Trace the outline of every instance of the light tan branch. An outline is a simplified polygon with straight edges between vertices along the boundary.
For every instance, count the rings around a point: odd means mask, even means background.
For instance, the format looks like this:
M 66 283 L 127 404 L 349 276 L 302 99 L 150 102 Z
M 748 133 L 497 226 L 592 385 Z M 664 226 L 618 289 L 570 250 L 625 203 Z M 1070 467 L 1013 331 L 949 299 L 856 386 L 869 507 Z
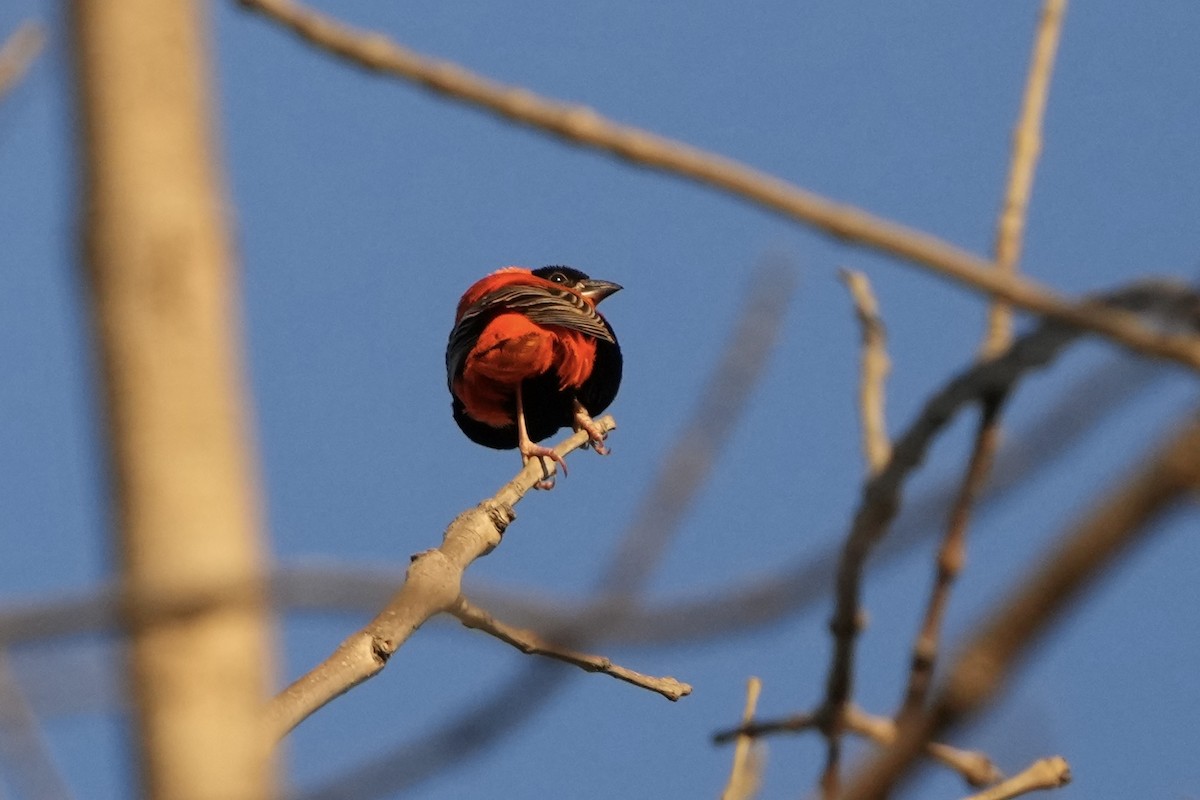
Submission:
M 663 677 L 650 676 L 616 665 L 607 657 L 583 653 L 555 643 L 530 630 L 512 626 L 495 619 L 492 615 L 469 602 L 466 597 L 460 595 L 459 599 L 446 611 L 467 627 L 487 633 L 529 655 L 540 655 L 574 665 L 586 671 L 602 673 L 634 685 L 657 693 L 674 702 L 691 693 L 692 687 L 669 676 Z
M 45 34 L 41 26 L 35 22 L 25 22 L 14 31 L 0 47 L 0 101 L 22 80 L 29 68 L 40 53 L 45 43 Z
M 1025 770 L 1009 779 L 964 799 L 967 800 L 1008 800 L 1035 791 L 1060 788 L 1068 784 L 1072 780 L 1069 765 L 1063 757 L 1057 756 L 1038 760 Z
M 871 475 L 877 474 L 884 468 L 891 455 L 891 444 L 887 435 L 885 404 L 885 385 L 891 366 L 886 347 L 886 332 L 870 282 L 865 273 L 842 268 L 838 274 L 851 292 L 860 326 L 862 338 L 860 393 L 860 408 L 863 452 Z
M 104 395 L 116 519 L 114 551 L 119 557 L 125 594 L 142 784 L 145 797 L 264 798 L 276 796 L 272 751 L 259 711 L 274 680 L 273 626 L 267 597 L 257 469 L 244 378 L 236 263 L 232 253 L 210 81 L 208 4 L 199 0 L 126 0 L 116 3 L 75 0 L 69 4 L 81 137 L 84 257 Z M 218 594 L 232 582 L 250 589 L 189 616 L 149 625 L 140 608 L 180 594 Z
M 1013 147 L 1006 192 L 997 224 L 995 248 L 996 269 L 1003 274 L 1015 275 L 1020 261 L 1025 221 L 1037 163 L 1041 151 L 1043 121 L 1052 73 L 1066 7 L 1066 0 L 1046 0 L 1042 9 L 1022 104 L 1021 114 L 1013 134 Z M 1006 350 L 1012 338 L 1012 313 L 1008 303 L 998 300 L 989 308 L 988 331 L 981 351 L 984 358 L 993 357 Z
M 764 756 L 762 743 L 747 734 L 737 736 L 731 772 L 725 788 L 721 796 L 721 800 L 749 800 L 757 795 L 760 787 Z M 742 719 L 745 726 L 753 719 L 761 690 L 761 681 L 756 677 L 750 677 L 747 682 L 747 695 Z
M 872 800 L 886 796 L 931 739 L 980 710 L 995 697 L 1017 660 L 1084 590 L 1091 586 L 1120 554 L 1155 530 L 1154 522 L 1179 500 L 1200 488 L 1200 414 L 1170 434 L 1151 457 L 1122 483 L 1102 493 L 1096 505 L 1067 534 L 1055 551 L 1036 560 L 1042 566 L 996 608 L 989 621 L 972 629 L 980 630 L 956 660 L 941 691 L 935 697 L 929 709 L 901 727 L 896 744 L 864 768 L 847 793 L 848 800 Z
M 267 709 L 268 726 L 276 738 L 280 738 L 326 703 L 382 671 L 390 658 L 420 626 L 438 613 L 452 610 L 460 595 L 462 574 L 472 562 L 494 550 L 515 515 L 513 507 L 545 475 L 539 460 L 531 460 L 516 477 L 489 499 L 456 517 L 445 531 L 442 545 L 414 556 L 402 585 L 384 609 L 365 627 L 345 640 L 330 656 L 275 697 Z M 588 434 L 580 430 L 559 444 L 554 450 L 563 457 L 588 442 Z M 596 422 L 605 433 L 616 428 L 612 416 L 606 416 Z M 552 476 L 557 466 L 548 462 L 546 466 Z
M 1200 370 L 1200 337 L 1155 332 L 1125 312 L 1062 299 L 1047 287 L 995 270 L 990 262 L 925 233 L 871 215 L 855 207 L 834 202 L 731 159 L 633 127 L 613 123 L 586 106 L 575 106 L 545 99 L 525 89 L 508 86 L 483 78 L 452 62 L 431 59 L 402 46 L 382 34 L 359 31 L 290 0 L 240 0 L 243 6 L 272 18 L 312 44 L 364 68 L 402 78 L 449 98 L 475 105 L 514 122 L 554 134 L 571 143 L 604 151 L 632 163 L 677 175 L 723 191 L 844 240 L 885 252 L 929 269 L 946 278 L 1029 311 L 1104 336 L 1125 347 L 1147 355 L 1170 359 Z

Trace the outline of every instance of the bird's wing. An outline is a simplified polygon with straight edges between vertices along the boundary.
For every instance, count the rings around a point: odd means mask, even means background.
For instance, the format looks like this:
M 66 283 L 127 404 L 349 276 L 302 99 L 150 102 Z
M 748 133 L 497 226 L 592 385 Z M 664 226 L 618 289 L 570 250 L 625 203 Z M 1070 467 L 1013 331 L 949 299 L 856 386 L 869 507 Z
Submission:
M 446 353 L 447 376 L 450 384 L 459 372 L 469 352 L 494 314 L 507 311 L 521 313 L 539 325 L 565 328 L 603 341 L 614 343 L 613 335 L 596 309 L 582 297 L 567 290 L 557 290 L 546 287 L 515 284 L 505 286 L 487 294 L 466 310 L 451 332 Z

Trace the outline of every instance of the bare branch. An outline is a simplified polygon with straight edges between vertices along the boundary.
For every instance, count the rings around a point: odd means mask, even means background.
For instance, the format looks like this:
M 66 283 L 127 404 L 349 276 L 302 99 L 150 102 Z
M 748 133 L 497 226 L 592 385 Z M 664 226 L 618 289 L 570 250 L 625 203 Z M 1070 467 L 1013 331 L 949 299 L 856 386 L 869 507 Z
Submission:
M 1035 563 L 1043 565 L 998 606 L 988 622 L 973 629 L 979 630 L 956 661 L 944 685 L 927 710 L 901 727 L 896 744 L 864 769 L 845 796 L 852 800 L 865 800 L 885 797 L 930 740 L 983 708 L 1000 690 L 1003 682 L 1020 657 L 1103 572 L 1124 551 L 1155 531 L 1155 522 L 1181 498 L 1200 487 L 1200 415 L 1168 435 L 1153 455 L 1121 484 L 1102 493 L 1096 505 L 1072 529 L 1053 552 L 1040 557 Z
M 839 275 L 852 294 L 862 334 L 862 346 L 860 392 L 860 409 L 863 451 L 871 476 L 883 469 L 891 455 L 891 445 L 887 432 L 885 408 L 885 385 L 891 366 L 886 347 L 886 332 L 870 282 L 865 273 L 842 268 Z
M 45 33 L 38 23 L 29 21 L 19 26 L 0 47 L 0 102 L 22 80 L 29 68 L 40 53 L 45 43 Z
M 1013 149 L 1003 207 L 998 219 L 995 246 L 996 268 L 1001 273 L 1015 275 L 1020 261 L 1025 220 L 1037 162 L 1041 151 L 1043 118 L 1067 0 L 1046 0 L 1042 9 L 1025 90 L 1020 118 L 1013 132 Z M 995 301 L 990 308 L 987 334 L 981 353 L 984 358 L 991 358 L 1006 350 L 1012 340 L 1012 314 L 1007 302 Z
M 466 627 L 487 633 L 529 655 L 541 655 L 573 665 L 589 672 L 599 672 L 659 694 L 674 702 L 691 693 L 692 687 L 671 677 L 658 677 L 646 675 L 614 664 L 606 657 L 582 653 L 550 641 L 531 630 L 508 625 L 495 619 L 492 615 L 470 603 L 464 596 L 460 596 L 458 601 L 447 610 Z
M 725 788 L 721 796 L 721 800 L 751 800 L 757 794 L 760 787 L 763 764 L 763 745 L 748 735 L 738 735 L 731 772 Z M 753 719 L 761 689 L 761 681 L 756 677 L 750 677 L 747 682 L 747 695 L 742 719 L 745 726 Z
M 516 516 L 513 508 L 538 481 L 554 475 L 557 465 L 531 460 L 515 477 L 488 500 L 456 517 L 446 529 L 441 546 L 415 555 L 405 575 L 405 581 L 386 606 L 370 623 L 340 644 L 331 655 L 276 696 L 267 709 L 268 727 L 278 739 L 326 703 L 382 671 L 390 658 L 417 629 L 437 613 L 452 610 L 460 595 L 462 573 L 473 561 L 491 552 L 499 543 L 506 528 Z M 589 442 L 587 431 L 578 431 L 553 449 L 562 457 Z M 616 428 L 612 416 L 606 416 L 596 422 L 605 434 Z
M 1000 432 L 997 420 L 1005 395 L 999 394 L 983 400 L 980 420 L 968 465 L 958 493 L 952 506 L 944 537 L 938 553 L 934 581 L 922 623 L 913 646 L 910 671 L 904 700 L 896 718 L 903 720 L 919 711 L 926 699 L 939 652 L 941 626 L 949 601 L 951 590 L 965 562 L 966 538 L 972 511 L 990 473 L 995 453 L 999 446 Z
M 542 98 L 528 90 L 507 86 L 477 75 L 454 63 L 427 58 L 377 33 L 359 31 L 289 0 L 241 0 L 241 4 L 286 26 L 304 40 L 361 67 L 413 82 L 446 97 L 480 107 L 512 121 L 557 135 L 568 142 L 605 151 L 632 163 L 674 174 L 723 191 L 844 240 L 885 252 L 929 269 L 942 276 L 1032 312 L 1104 336 L 1125 347 L 1147 355 L 1170 359 L 1200 370 L 1200 337 L 1152 331 L 1123 311 L 1064 300 L 1042 285 L 994 270 L 991 263 L 935 237 L 871 215 L 857 208 L 834 202 L 728 158 L 632 127 L 613 123 L 586 106 L 573 106 Z
M 964 800 L 1008 800 L 1030 792 L 1063 787 L 1071 781 L 1070 769 L 1066 760 L 1058 756 L 1038 760 L 1025 770 L 1009 779 L 971 796 Z

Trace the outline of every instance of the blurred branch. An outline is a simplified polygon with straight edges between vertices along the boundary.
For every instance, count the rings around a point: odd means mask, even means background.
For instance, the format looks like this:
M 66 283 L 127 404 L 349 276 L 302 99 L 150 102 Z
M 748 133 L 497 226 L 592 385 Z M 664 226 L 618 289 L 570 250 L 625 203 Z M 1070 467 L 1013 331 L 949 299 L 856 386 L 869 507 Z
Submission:
M 1064 787 L 1071 781 L 1071 775 L 1069 765 L 1065 759 L 1057 756 L 1038 760 L 1025 770 L 1009 779 L 971 796 L 965 800 L 1008 800 L 1034 791 Z
M 731 772 L 725 788 L 721 796 L 721 800 L 750 800 L 757 795 L 760 787 L 763 763 L 763 745 L 750 736 L 742 734 L 737 737 Z M 750 677 L 747 682 L 747 695 L 742 719 L 744 724 L 750 723 L 754 716 L 761 689 L 761 681 L 756 677 Z
M 40 53 L 45 43 L 45 34 L 40 24 L 28 20 L 19 26 L 0 47 L 0 102 L 21 81 L 34 61 Z
M 971 629 L 979 631 L 956 660 L 944 684 L 927 710 L 901 726 L 896 744 L 864 768 L 845 796 L 850 800 L 864 800 L 885 797 L 930 740 L 981 710 L 997 693 L 1020 657 L 1116 559 L 1156 530 L 1155 523 L 1179 500 L 1200 488 L 1200 415 L 1194 415 L 1187 423 L 1170 433 L 1143 465 L 1120 484 L 1102 493 L 1093 508 L 1066 534 L 1053 552 L 1043 555 L 1033 563 L 1041 565 L 1028 580 L 997 606 L 987 622 Z
M 290 0 L 239 0 L 244 7 L 277 21 L 306 41 L 363 68 L 411 81 L 443 96 L 480 107 L 509 120 L 559 136 L 570 143 L 601 150 L 633 163 L 684 177 L 744 199 L 849 242 L 867 246 L 929 268 L 940 275 L 1034 313 L 1100 335 L 1142 354 L 1166 358 L 1200 370 L 1200 337 L 1156 332 L 1121 310 L 1102 308 L 1093 303 L 1071 303 L 1039 284 L 993 269 L 993 264 L 930 235 L 869 214 L 857 208 L 839 204 L 735 161 L 640 129 L 611 122 L 585 106 L 569 105 L 543 98 L 526 89 L 509 86 L 481 77 L 452 62 L 427 58 L 378 33 L 357 30 Z
M 525 654 L 546 656 L 578 667 L 589 672 L 599 672 L 659 694 L 674 702 L 691 693 L 692 687 L 673 678 L 649 676 L 614 664 L 606 657 L 582 653 L 556 644 L 533 631 L 508 625 L 495 619 L 492 615 L 472 604 L 461 594 L 456 603 L 446 610 L 466 627 L 484 632 L 518 649 Z
M 538 481 L 554 476 L 556 464 L 532 460 L 491 498 L 456 517 L 446 529 L 441 546 L 415 555 L 399 590 L 373 620 L 338 646 L 331 655 L 276 696 L 267 708 L 268 725 L 275 738 L 280 738 L 326 703 L 380 672 L 395 653 L 417 629 L 437 613 L 450 611 L 459 599 L 463 571 L 477 559 L 490 553 L 500 542 L 505 529 L 516 518 L 513 508 Z M 587 431 L 578 431 L 553 449 L 564 457 L 589 441 Z M 605 434 L 617 427 L 611 415 L 596 421 Z
M 73 796 L 56 763 L 37 718 L 12 671 L 6 653 L 0 652 L 0 757 L 7 769 L 10 783 L 24 800 L 68 800 Z
M 271 623 L 265 584 L 256 467 L 245 403 L 235 268 L 225 219 L 226 209 L 210 94 L 206 3 L 129 0 L 119 3 L 78 0 L 70 4 L 81 136 L 84 253 L 100 361 L 119 537 L 114 547 L 121 561 L 125 626 L 130 639 L 142 788 L 147 797 L 275 797 L 272 755 L 259 712 L 273 678 Z M 178 595 L 213 593 L 232 582 L 249 588 L 193 614 L 151 624 L 140 615 L 141 608 Z
M 1020 260 L 1026 216 L 1037 162 L 1041 151 L 1043 118 L 1067 0 L 1045 0 L 1041 13 L 1019 119 L 1013 133 L 1013 148 L 1005 196 L 997 224 L 995 249 L 996 269 L 1003 274 L 1016 275 Z M 983 359 L 994 357 L 1007 349 L 1012 339 L 1012 312 L 1007 303 L 997 299 L 990 308 L 987 335 L 981 351 Z
M 862 336 L 860 399 L 863 450 L 870 474 L 875 474 L 883 469 L 891 454 L 891 445 L 887 432 L 885 406 L 885 383 L 891 367 L 886 348 L 886 332 L 870 282 L 864 273 L 843 268 L 838 274 L 848 288 L 853 298 Z

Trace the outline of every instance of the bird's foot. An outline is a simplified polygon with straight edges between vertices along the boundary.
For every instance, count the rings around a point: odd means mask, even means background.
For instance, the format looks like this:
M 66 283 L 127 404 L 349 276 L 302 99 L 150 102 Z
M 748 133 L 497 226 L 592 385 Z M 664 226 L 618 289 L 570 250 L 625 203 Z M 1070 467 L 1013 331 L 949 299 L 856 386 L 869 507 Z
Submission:
M 548 458 L 557 464 L 563 475 L 567 475 L 567 469 L 564 458 L 550 448 L 530 442 L 521 445 L 519 449 L 522 455 L 523 463 L 527 464 L 532 458 L 538 458 L 543 471 L 544 478 L 534 485 L 534 489 L 549 490 L 555 486 L 556 480 L 545 463 L 544 459 Z
M 605 433 L 601 428 L 591 417 L 580 403 L 576 399 L 575 404 L 573 428 L 577 431 L 582 430 L 587 432 L 589 439 L 588 445 L 599 455 L 607 455 L 612 451 L 604 445 Z

